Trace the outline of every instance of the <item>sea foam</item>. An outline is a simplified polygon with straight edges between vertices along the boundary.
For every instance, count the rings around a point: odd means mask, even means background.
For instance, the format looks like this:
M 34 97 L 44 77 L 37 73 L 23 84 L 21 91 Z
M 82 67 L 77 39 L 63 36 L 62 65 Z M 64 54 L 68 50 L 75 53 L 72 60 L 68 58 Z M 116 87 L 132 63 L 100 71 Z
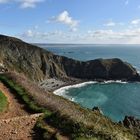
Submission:
M 90 82 L 85 82 L 73 85 L 66 86 L 58 89 L 53 92 L 55 94 L 61 96 L 63 96 L 67 91 L 68 90 L 72 88 L 78 88 L 83 87 L 90 84 L 94 84 L 98 82 L 95 81 L 88 81 Z
M 129 83 L 124 81 L 119 80 L 113 81 L 115 80 L 109 80 L 107 81 L 101 82 L 93 81 L 85 82 L 73 85 L 66 86 L 58 89 L 53 92 L 56 96 L 57 95 L 65 97 L 72 101 L 74 101 L 74 98 L 67 95 L 69 89 L 74 88 L 80 88 L 90 84 L 96 84 L 97 83 L 102 84 L 117 83 L 121 83 L 122 84 Z

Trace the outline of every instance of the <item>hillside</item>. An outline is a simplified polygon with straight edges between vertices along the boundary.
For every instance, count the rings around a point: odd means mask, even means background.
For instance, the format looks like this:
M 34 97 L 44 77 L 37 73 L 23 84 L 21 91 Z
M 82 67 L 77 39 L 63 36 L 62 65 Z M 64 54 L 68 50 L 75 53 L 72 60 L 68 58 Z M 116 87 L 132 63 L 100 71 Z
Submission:
M 93 60 L 85 62 L 75 60 L 60 56 L 54 55 L 54 54 L 36 46 L 26 43 L 18 39 L 11 37 L 0 35 L 0 70 L 3 71 L 15 71 L 19 73 L 23 73 L 25 75 L 29 78 L 36 81 L 41 81 L 47 78 L 50 78 L 55 77 L 61 79 L 68 79 L 71 77 L 83 79 L 101 79 L 106 80 L 110 79 L 125 80 L 139 80 L 139 77 L 137 71 L 129 64 L 128 63 L 116 58 L 112 59 L 101 59 Z
M 25 98 L 25 103 L 29 103 L 29 107 L 33 109 L 34 111 L 41 112 L 45 109 L 45 111 L 50 112 L 49 114 L 47 113 L 45 117 L 40 121 L 38 125 L 39 129 L 43 129 L 43 133 L 45 129 L 45 133 L 44 138 L 47 140 L 51 140 L 54 136 L 57 137 L 57 132 L 61 132 L 62 135 L 66 136 L 70 139 L 75 140 L 79 139 L 80 140 L 83 138 L 85 140 L 89 140 L 87 139 L 94 140 L 109 140 L 107 139 L 116 140 L 137 140 L 137 135 L 131 130 L 126 128 L 121 124 L 116 123 L 112 122 L 109 118 L 106 117 L 96 110 L 94 111 L 84 108 L 81 107 L 81 106 L 66 99 L 45 91 L 38 87 L 37 85 L 26 78 L 18 74 L 12 73 L 6 73 L 8 74 L 4 74 L 0 75 L 0 79 L 6 86 L 14 91 L 16 96 L 24 94 L 23 95 L 23 100 Z M 30 102 L 25 97 L 24 98 L 25 95 L 29 96 L 31 100 Z M 30 105 L 30 103 L 35 103 L 35 105 Z M 39 107 L 34 107 L 37 105 Z M 56 130 L 58 131 L 53 131 Z M 64 139 L 59 139 L 62 140 Z

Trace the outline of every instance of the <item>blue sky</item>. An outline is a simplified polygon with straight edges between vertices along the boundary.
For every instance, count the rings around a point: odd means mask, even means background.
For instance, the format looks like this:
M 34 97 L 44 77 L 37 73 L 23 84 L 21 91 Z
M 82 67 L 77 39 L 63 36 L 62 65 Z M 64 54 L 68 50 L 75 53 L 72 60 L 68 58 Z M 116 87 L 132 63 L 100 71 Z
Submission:
M 0 0 L 0 33 L 17 37 L 29 42 L 52 43 L 86 43 L 95 44 L 97 43 L 102 44 L 140 44 L 140 0 Z

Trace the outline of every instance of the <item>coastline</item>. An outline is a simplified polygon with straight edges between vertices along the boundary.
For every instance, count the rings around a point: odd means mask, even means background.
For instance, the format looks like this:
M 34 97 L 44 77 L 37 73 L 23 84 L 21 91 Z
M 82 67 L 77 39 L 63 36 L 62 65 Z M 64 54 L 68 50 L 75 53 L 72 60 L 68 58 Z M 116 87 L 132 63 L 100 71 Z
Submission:
M 75 98 L 76 97 L 73 97 L 67 94 L 69 89 L 74 88 L 80 88 L 88 85 L 95 84 L 110 84 L 114 83 L 119 84 L 123 84 L 132 83 L 128 81 L 114 80 L 107 80 L 105 81 L 81 81 L 80 83 L 76 83 L 64 85 L 58 88 L 53 90 L 53 94 L 56 94 L 54 95 L 60 96 L 69 100 L 70 101 L 75 102 L 73 103 L 78 103 Z M 126 116 L 128 115 L 124 115 L 124 118 L 120 119 L 121 120 L 116 120 L 108 116 L 109 118 L 115 122 L 123 122 L 125 117 L 128 117 Z M 127 116 L 129 116 L 133 117 L 132 120 L 134 119 L 138 119 L 139 121 L 138 117 L 134 116 L 134 117 L 130 115 Z M 98 107 L 98 105 L 96 106 L 92 106 L 94 107 Z M 100 109 L 99 107 L 99 111 L 103 111 Z M 88 108 L 91 110 L 92 110 L 92 108 Z
M 92 80 L 75 79 L 62 80 L 54 78 L 49 78 L 51 79 L 47 79 L 43 81 L 38 84 L 39 86 L 47 91 L 54 92 L 57 90 L 65 88 L 74 88 L 84 86 L 88 84 L 101 83 L 101 84 L 114 83 L 128 83 L 131 81 L 119 80 L 103 80 L 97 79 L 92 81 Z
M 88 81 L 84 82 L 84 81 L 80 83 L 74 83 L 76 84 L 72 83 L 74 84 L 68 84 L 70 85 L 63 86 L 59 88 L 54 90 L 53 93 L 57 95 L 61 95 L 59 96 L 63 95 L 59 93 L 62 92 L 64 90 L 66 90 L 72 88 L 77 88 L 81 87 L 91 84 L 99 83 L 96 81 Z
M 52 78 L 44 80 L 38 84 L 40 87 L 47 91 L 54 92 L 54 91 L 64 87 L 71 86 L 79 84 L 86 82 L 90 82 L 88 80 L 76 79 L 74 78 L 62 80 L 55 78 Z
M 102 84 L 117 83 L 125 84 L 129 82 L 125 81 L 117 80 L 109 80 L 101 81 L 95 80 L 97 81 L 83 81 L 75 83 L 71 83 L 70 85 L 70 83 L 65 85 L 62 85 L 62 86 L 52 90 L 53 94 L 60 96 L 66 97 L 65 96 L 65 94 L 68 89 L 73 88 L 78 88 L 83 87 L 90 84 L 95 84 L 99 83 Z M 69 99 L 72 101 L 74 100 Z

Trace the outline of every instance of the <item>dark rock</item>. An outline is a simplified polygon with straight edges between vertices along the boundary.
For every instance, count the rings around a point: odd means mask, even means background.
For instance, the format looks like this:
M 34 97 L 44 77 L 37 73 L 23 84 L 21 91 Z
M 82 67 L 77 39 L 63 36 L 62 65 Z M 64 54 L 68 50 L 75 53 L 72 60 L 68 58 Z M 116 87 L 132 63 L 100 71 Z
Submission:
M 7 68 L 2 64 L 4 63 L 0 63 L 0 73 L 7 72 L 8 71 Z
M 140 137 L 140 120 L 135 118 L 136 117 L 129 116 L 125 116 L 125 117 L 122 123 L 125 127 L 131 129 L 138 137 L 139 139 Z
M 98 107 L 94 107 L 93 106 L 92 111 L 100 112 L 99 113 L 103 114 L 102 110 Z

